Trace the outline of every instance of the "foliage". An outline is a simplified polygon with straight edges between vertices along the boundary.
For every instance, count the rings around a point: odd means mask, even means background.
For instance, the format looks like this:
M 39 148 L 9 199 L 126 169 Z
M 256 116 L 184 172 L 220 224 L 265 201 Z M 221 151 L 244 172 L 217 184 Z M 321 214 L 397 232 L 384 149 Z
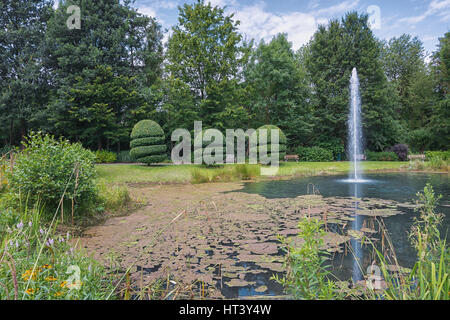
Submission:
M 333 155 L 332 151 L 318 147 L 310 147 L 312 148 L 304 147 L 300 147 L 296 149 L 296 154 L 300 157 L 300 161 L 311 162 L 328 162 L 333 161 Z
M 31 132 L 23 143 L 24 149 L 16 155 L 16 161 L 13 169 L 13 173 L 9 173 L 10 188 L 11 192 L 17 195 L 23 194 L 33 201 L 41 200 L 49 210 L 57 207 L 61 198 L 68 200 L 75 201 L 77 207 L 92 199 L 97 192 L 94 180 L 96 173 L 94 165 L 95 159 L 95 155 L 90 151 L 84 148 L 78 143 L 74 144 L 62 139 L 56 140 L 53 136 L 46 134 Z
M 29 208 L 25 207 L 16 214 L 18 222 L 9 225 L 6 232 L 0 234 L 0 299 L 5 300 L 19 299 L 24 300 L 62 300 L 107 299 L 113 288 L 111 279 L 107 277 L 105 269 L 97 262 L 78 249 L 74 248 L 70 238 L 70 234 L 61 234 L 55 233 L 55 227 L 43 225 L 40 220 L 42 211 L 40 206 Z
M 427 151 L 425 152 L 426 158 L 429 161 L 433 159 L 434 158 L 441 158 L 441 159 L 446 161 L 450 160 L 450 150 L 446 151 Z
M 186 124 L 177 127 L 192 129 L 193 123 L 185 123 L 194 115 L 203 121 L 204 125 L 222 130 L 226 128 L 237 127 L 245 120 L 246 114 L 240 103 L 245 94 L 241 85 L 239 84 L 241 69 L 247 56 L 245 48 L 241 44 L 242 36 L 237 32 L 238 22 L 233 20 L 233 15 L 225 15 L 225 9 L 206 3 L 202 0 L 191 4 L 185 4 L 179 7 L 179 13 L 178 24 L 172 28 L 172 33 L 168 41 L 167 50 L 167 71 L 170 81 L 177 83 L 181 90 L 172 89 L 168 92 L 176 95 L 167 97 L 172 101 L 180 101 L 184 97 L 188 100 L 180 105 L 168 104 L 163 108 L 170 110 L 169 116 L 178 112 L 190 113 L 189 117 L 180 120 Z M 194 102 L 186 111 L 182 107 L 187 102 Z
M 164 132 L 160 126 L 155 122 L 151 120 L 142 120 L 135 125 L 131 133 L 131 140 L 130 147 L 131 145 L 130 155 L 139 162 L 149 164 L 163 161 L 166 157 L 165 150 L 166 152 L 166 146 L 164 143 Z
M 353 12 L 345 15 L 341 20 L 330 20 L 327 26 L 323 25 L 319 26 L 308 46 L 304 61 L 314 89 L 313 110 L 317 120 L 314 133 L 318 141 L 325 141 L 332 137 L 345 141 L 347 137 L 347 129 L 346 122 L 348 117 L 349 95 L 349 82 L 353 68 L 357 68 L 360 82 L 363 116 L 364 120 L 363 127 L 368 148 L 375 151 L 381 151 L 396 142 L 398 134 L 398 124 L 395 118 L 394 110 L 396 101 L 395 92 L 388 84 L 379 59 L 381 53 L 379 44 L 368 24 L 368 15 Z
M 400 161 L 407 161 L 408 159 L 409 148 L 407 145 L 401 144 L 396 144 L 398 145 L 394 145 L 391 149 L 390 147 L 390 151 L 395 153 Z
M 343 160 L 340 158 L 344 155 L 345 151 L 345 146 L 343 142 L 338 139 L 330 139 L 326 142 L 319 142 L 316 146 L 321 148 L 324 149 L 331 151 L 333 155 L 333 160 Z
M 420 217 L 416 218 L 410 234 L 411 243 L 415 248 L 417 252 L 417 260 L 410 273 L 398 279 L 394 277 L 389 273 L 385 257 L 375 249 L 380 265 L 381 270 L 387 286 L 387 288 L 380 293 L 372 293 L 376 297 L 380 297 L 391 300 L 449 300 L 450 280 L 448 267 L 450 264 L 450 255 L 446 241 L 440 237 L 439 229 L 443 216 L 435 212 L 436 206 L 441 196 L 436 197 L 431 185 L 427 183 L 423 193 L 418 193 L 417 195 L 420 206 Z
M 308 101 L 310 93 L 304 66 L 298 63 L 296 56 L 292 49 L 292 45 L 285 34 L 279 34 L 266 44 L 263 40 L 252 53 L 248 63 L 245 68 L 245 78 L 248 88 L 248 93 L 251 98 L 249 105 L 249 111 L 254 123 L 261 124 L 274 124 L 282 128 L 289 139 L 289 146 L 299 145 L 311 136 L 314 122 L 312 116 L 311 105 Z
M 97 150 L 95 153 L 95 159 L 96 163 L 112 163 L 116 161 L 117 160 L 117 156 L 116 153 L 105 150 Z
M 392 152 L 373 152 L 369 151 L 367 152 L 366 153 L 366 160 L 369 161 L 399 161 L 399 159 L 396 153 Z
M 257 129 L 250 137 L 250 141 L 257 141 L 257 147 L 250 148 L 250 152 L 257 152 L 258 161 L 261 161 L 260 153 L 266 153 L 269 158 L 271 157 L 271 150 L 272 146 L 277 144 L 272 142 L 272 130 L 278 130 L 278 144 L 279 160 L 282 160 L 286 154 L 287 146 L 287 139 L 285 135 L 281 129 L 276 126 L 272 125 L 264 125 Z M 262 132 L 266 134 L 266 145 L 261 144 L 261 136 Z
M 287 293 L 297 300 L 329 300 L 339 298 L 339 294 L 335 285 L 332 281 L 328 279 L 330 272 L 325 264 L 328 259 L 329 253 L 321 248 L 323 244 L 323 237 L 325 233 L 322 229 L 323 223 L 319 219 L 304 217 L 299 223 L 298 227 L 300 231 L 298 236 L 303 240 L 302 244 L 300 248 L 293 247 L 290 241 L 280 236 L 278 237 L 282 244 L 286 255 L 284 265 L 286 268 L 286 276 L 281 278 L 277 275 L 273 276 L 272 279 L 283 285 Z

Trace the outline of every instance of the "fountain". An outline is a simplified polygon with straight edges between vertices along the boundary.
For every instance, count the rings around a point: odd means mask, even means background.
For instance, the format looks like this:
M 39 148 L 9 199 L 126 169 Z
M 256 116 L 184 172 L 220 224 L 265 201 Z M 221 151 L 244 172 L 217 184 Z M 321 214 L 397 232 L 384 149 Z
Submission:
M 356 68 L 353 68 L 350 83 L 350 111 L 348 125 L 349 153 L 351 164 L 350 177 L 349 182 L 352 183 L 352 191 L 354 199 L 354 206 L 355 216 L 352 225 L 352 229 L 358 231 L 361 229 L 361 217 L 357 214 L 358 206 L 358 198 L 361 196 L 358 191 L 358 184 L 363 182 L 360 162 L 363 158 L 362 139 L 361 110 L 361 101 L 359 87 L 359 81 Z M 362 280 L 361 261 L 363 254 L 360 240 L 353 239 L 351 245 L 352 245 L 354 258 L 353 265 L 353 274 L 352 276 L 354 283 Z
M 350 111 L 348 124 L 349 152 L 350 160 L 352 165 L 352 169 L 350 175 L 350 182 L 358 183 L 363 182 L 360 166 L 360 162 L 363 158 L 362 141 L 361 108 L 361 101 L 359 89 L 359 81 L 356 68 L 353 68 L 350 84 Z

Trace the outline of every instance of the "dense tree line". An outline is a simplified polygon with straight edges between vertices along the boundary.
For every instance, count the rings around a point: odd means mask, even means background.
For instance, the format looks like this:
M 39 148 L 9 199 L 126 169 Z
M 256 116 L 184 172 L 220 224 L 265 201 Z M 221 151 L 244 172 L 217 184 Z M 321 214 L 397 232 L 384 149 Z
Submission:
M 406 143 L 416 152 L 449 148 L 450 106 L 449 88 L 450 78 L 450 32 L 443 36 L 437 49 L 427 64 L 422 41 L 405 34 L 387 41 L 379 41 L 369 28 L 367 15 L 352 12 L 319 27 L 310 42 L 295 52 L 286 34 L 279 34 L 269 42 L 244 41 L 238 30 L 239 22 L 221 8 L 202 2 L 180 6 L 178 24 L 174 26 L 165 48 L 162 41 L 164 32 L 156 19 L 138 13 L 131 0 L 63 0 L 55 10 L 51 0 L 3 0 L 0 5 L 0 116 L 2 123 L 0 137 L 2 145 L 18 145 L 29 130 L 40 130 L 81 142 L 90 149 L 128 150 L 132 127 L 140 120 L 151 119 L 162 125 L 169 145 L 170 135 L 175 128 L 193 129 L 194 120 L 202 120 L 204 128 L 256 128 L 268 124 L 279 126 L 287 135 L 289 152 L 301 146 L 321 146 L 334 151 L 344 147 L 346 138 L 350 75 L 354 66 L 358 69 L 362 92 L 365 145 L 371 151 L 383 151 L 397 143 Z M 81 7 L 81 29 L 68 29 L 66 23 L 69 16 L 66 10 L 71 4 Z

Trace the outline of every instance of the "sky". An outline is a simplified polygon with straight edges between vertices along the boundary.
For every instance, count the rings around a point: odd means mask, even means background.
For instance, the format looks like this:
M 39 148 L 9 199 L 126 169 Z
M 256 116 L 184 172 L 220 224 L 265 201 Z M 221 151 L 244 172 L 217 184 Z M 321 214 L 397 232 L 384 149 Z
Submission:
M 342 17 L 346 12 L 355 11 L 369 13 L 372 30 L 378 38 L 388 40 L 406 33 L 416 36 L 424 42 L 424 47 L 427 53 L 435 51 L 440 37 L 450 30 L 450 0 L 274 0 L 204 0 L 214 5 L 225 6 L 228 14 L 234 13 L 236 19 L 240 21 L 239 30 L 249 39 L 253 38 L 257 40 L 263 39 L 267 41 L 280 32 L 287 33 L 294 49 L 300 48 L 303 44 L 307 43 L 316 30 L 318 25 L 326 23 L 329 19 Z M 134 6 L 142 13 L 156 18 L 163 27 L 169 30 L 178 22 L 178 6 L 188 3 L 194 3 L 196 0 L 135 0 Z

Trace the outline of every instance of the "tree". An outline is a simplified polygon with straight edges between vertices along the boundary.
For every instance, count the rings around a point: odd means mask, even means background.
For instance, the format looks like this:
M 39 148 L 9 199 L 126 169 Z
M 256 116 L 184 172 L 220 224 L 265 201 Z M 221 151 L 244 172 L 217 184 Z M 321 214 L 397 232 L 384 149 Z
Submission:
M 57 134 L 66 136 L 73 140 L 81 140 L 85 146 L 100 148 L 109 147 L 114 143 L 119 152 L 121 145 L 128 145 L 130 132 L 134 123 L 148 116 L 158 106 L 150 104 L 158 90 L 152 86 L 158 82 L 161 75 L 162 51 L 162 37 L 160 25 L 152 18 L 144 16 L 129 6 L 131 1 L 120 2 L 115 0 L 80 1 L 60 1 L 58 8 L 50 21 L 46 37 L 48 58 L 46 63 L 53 73 L 54 96 L 47 110 L 48 118 L 54 127 Z M 72 4 L 80 5 L 82 13 L 81 18 L 81 29 L 69 30 L 66 25 L 67 7 Z
M 44 35 L 47 27 L 47 22 L 52 13 L 52 0 L 3 0 L 0 5 L 0 118 L 3 124 L 0 132 L 5 143 L 12 144 L 20 142 L 30 128 L 37 127 L 42 108 L 48 100 L 49 93 L 48 82 L 48 71 L 43 64 Z
M 192 5 L 186 4 L 179 8 L 179 23 L 173 28 L 173 32 L 168 42 L 167 55 L 167 70 L 169 79 L 173 82 L 183 83 L 182 87 L 189 88 L 192 99 L 195 104 L 191 110 L 196 113 L 197 119 L 201 119 L 205 126 L 212 126 L 220 129 L 227 127 L 227 115 L 242 115 L 243 110 L 238 97 L 242 96 L 240 84 L 240 71 L 246 55 L 241 43 L 241 35 L 236 31 L 239 23 L 233 20 L 233 15 L 227 16 L 222 8 L 212 7 L 210 3 L 206 4 L 201 0 Z M 181 106 L 172 104 L 171 107 L 181 111 Z M 172 102 L 180 98 L 171 97 Z M 192 128 L 192 124 L 187 128 Z
M 166 149 L 164 132 L 160 126 L 155 122 L 151 120 L 142 120 L 135 125 L 131 133 L 131 139 L 130 146 L 131 148 L 130 155 L 139 162 L 149 164 L 161 162 L 166 159 Z
M 395 99 L 379 62 L 380 52 L 380 46 L 368 25 L 368 16 L 364 14 L 350 13 L 340 20 L 331 20 L 327 26 L 321 25 L 318 29 L 310 43 L 309 53 L 305 59 L 307 69 L 311 78 L 315 98 L 314 113 L 317 119 L 314 133 L 319 141 L 326 140 L 334 136 L 345 143 L 347 134 L 347 122 L 349 103 L 349 82 L 353 67 L 357 68 L 361 86 L 363 121 L 363 126 L 367 147 L 375 151 L 382 150 L 396 142 L 398 131 L 398 124 L 395 120 L 393 111 Z
M 432 109 L 431 119 L 429 127 L 432 134 L 432 147 L 435 149 L 449 150 L 450 146 L 450 76 L 450 32 L 447 32 L 444 37 L 440 38 L 438 49 L 433 55 L 432 66 L 435 82 L 435 91 L 437 100 Z
M 311 135 L 313 123 L 309 106 L 310 91 L 306 78 L 306 72 L 297 59 L 285 34 L 279 34 L 268 43 L 262 41 L 251 56 L 250 61 L 245 71 L 245 78 L 251 100 L 250 110 L 253 117 L 253 123 L 257 125 L 266 124 L 272 124 L 280 126 L 286 133 L 292 146 L 304 145 Z

